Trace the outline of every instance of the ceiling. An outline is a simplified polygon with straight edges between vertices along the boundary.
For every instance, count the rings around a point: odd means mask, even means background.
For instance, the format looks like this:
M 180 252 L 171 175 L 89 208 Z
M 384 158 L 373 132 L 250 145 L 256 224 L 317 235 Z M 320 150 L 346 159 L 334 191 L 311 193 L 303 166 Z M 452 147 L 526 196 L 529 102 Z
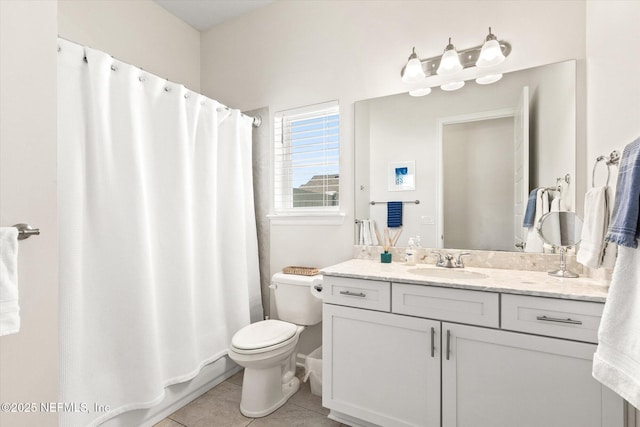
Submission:
M 275 0 L 152 0 L 157 4 L 195 28 L 200 31 L 204 31 L 218 24 L 236 17 L 273 2 Z

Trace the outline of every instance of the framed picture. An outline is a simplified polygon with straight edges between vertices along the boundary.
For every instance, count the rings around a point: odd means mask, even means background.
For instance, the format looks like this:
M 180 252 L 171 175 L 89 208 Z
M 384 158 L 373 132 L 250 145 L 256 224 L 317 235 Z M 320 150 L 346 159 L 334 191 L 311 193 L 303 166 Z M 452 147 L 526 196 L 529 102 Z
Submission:
M 415 190 L 415 161 L 405 161 L 403 162 L 395 162 L 389 163 L 388 172 L 388 191 L 406 191 Z

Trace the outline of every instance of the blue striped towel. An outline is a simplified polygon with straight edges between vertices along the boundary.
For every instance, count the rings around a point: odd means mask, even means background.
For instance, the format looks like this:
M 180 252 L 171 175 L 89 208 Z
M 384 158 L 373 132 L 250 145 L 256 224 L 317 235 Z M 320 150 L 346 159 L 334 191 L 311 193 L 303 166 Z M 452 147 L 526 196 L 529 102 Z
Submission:
M 387 203 L 387 225 L 389 228 L 400 227 L 402 226 L 402 215 L 403 203 L 400 201 L 391 201 Z
M 605 240 L 623 246 L 634 248 L 638 247 L 638 239 L 640 232 L 640 137 L 633 142 L 627 145 L 624 150 L 620 161 L 616 189 L 616 193 L 612 217 Z

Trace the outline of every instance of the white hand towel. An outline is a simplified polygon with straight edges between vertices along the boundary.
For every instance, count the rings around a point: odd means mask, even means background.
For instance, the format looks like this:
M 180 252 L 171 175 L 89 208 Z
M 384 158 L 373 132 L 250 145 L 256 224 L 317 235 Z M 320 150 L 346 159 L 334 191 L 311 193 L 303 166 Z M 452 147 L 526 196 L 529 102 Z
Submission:
M 379 245 L 380 243 L 379 241 L 378 243 L 377 237 L 375 231 L 375 220 L 370 220 L 369 223 L 370 230 L 369 233 L 371 237 L 371 245 Z
M 537 230 L 537 226 L 542 216 L 549 212 L 549 200 L 547 191 L 543 189 L 538 189 L 536 196 L 536 211 L 533 226 L 528 229 L 526 245 L 525 246 L 525 252 L 543 252 L 544 244 Z
M 363 244 L 364 245 L 371 245 L 371 234 L 370 223 L 371 221 L 367 219 L 362 221 Z
M 598 333 L 598 345 L 593 362 L 593 377 L 624 398 L 636 408 L 640 408 L 640 253 L 640 249 L 619 246 L 618 254 Z
M 0 230 L 0 336 L 19 332 L 20 327 L 20 323 L 18 299 L 18 279 L 17 275 L 18 263 L 18 230 L 14 227 L 2 227 Z
M 605 261 L 605 252 L 606 254 L 606 266 L 612 267 L 612 261 L 615 261 L 615 245 L 606 243 L 604 239 L 608 228 L 612 205 L 610 202 L 611 191 L 606 186 L 592 188 L 586 193 L 584 207 L 585 215 L 581 238 L 580 246 L 577 255 L 577 261 L 586 266 L 593 269 L 602 267 Z

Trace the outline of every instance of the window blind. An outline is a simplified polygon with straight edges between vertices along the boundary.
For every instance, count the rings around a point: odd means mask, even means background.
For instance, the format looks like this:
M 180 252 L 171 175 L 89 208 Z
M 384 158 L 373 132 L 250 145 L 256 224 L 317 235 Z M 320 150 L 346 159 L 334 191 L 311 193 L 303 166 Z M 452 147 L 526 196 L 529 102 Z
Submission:
M 274 127 L 274 205 L 276 212 L 316 210 L 339 210 L 339 107 L 337 101 L 276 113 Z

